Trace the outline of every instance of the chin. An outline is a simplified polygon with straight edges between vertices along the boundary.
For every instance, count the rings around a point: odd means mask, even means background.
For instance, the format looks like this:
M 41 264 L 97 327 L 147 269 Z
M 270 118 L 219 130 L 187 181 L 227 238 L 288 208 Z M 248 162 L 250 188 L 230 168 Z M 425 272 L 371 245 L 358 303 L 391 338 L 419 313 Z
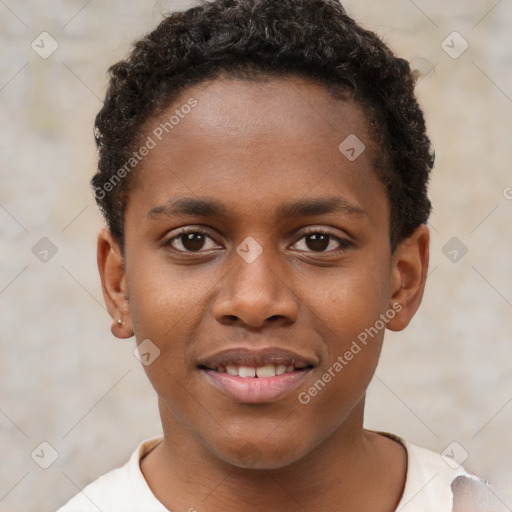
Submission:
M 298 443 L 288 443 L 285 445 L 276 442 L 270 443 L 266 440 L 251 440 L 243 439 L 230 449 L 226 449 L 223 453 L 219 453 L 218 449 L 213 451 L 216 456 L 232 466 L 245 469 L 266 470 L 276 470 L 286 467 L 295 463 L 303 457 L 307 452 L 305 446 Z

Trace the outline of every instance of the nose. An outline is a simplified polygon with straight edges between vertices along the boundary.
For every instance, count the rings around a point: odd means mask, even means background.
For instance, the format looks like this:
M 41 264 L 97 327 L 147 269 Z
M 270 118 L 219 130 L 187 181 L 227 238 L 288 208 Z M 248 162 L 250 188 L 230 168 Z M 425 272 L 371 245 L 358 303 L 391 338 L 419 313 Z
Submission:
M 219 291 L 214 300 L 213 307 L 213 315 L 220 323 L 234 325 L 238 324 L 253 328 L 260 328 L 266 323 L 285 325 L 295 322 L 298 315 L 298 301 L 293 291 L 287 282 L 286 275 L 274 256 L 265 251 L 256 260 L 249 263 L 234 253 L 235 262 L 220 284 Z

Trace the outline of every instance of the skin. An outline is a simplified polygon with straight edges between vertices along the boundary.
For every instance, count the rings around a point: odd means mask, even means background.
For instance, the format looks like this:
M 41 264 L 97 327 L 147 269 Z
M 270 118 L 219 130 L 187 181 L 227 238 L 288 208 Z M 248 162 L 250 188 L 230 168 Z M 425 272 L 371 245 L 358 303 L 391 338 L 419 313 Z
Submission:
M 373 166 L 379 155 L 372 143 L 364 113 L 354 100 L 334 100 L 322 86 L 294 76 L 255 82 L 218 79 L 186 90 L 161 118 L 150 120 L 141 140 L 192 96 L 199 104 L 143 160 L 125 212 L 125 256 L 106 228 L 98 237 L 98 263 L 106 304 L 113 318 L 112 331 L 120 339 L 135 335 L 138 344 L 148 338 L 162 351 L 154 362 L 144 368 L 158 395 L 164 439 L 140 464 L 144 475 L 155 496 L 173 512 L 195 509 L 210 512 L 238 509 L 243 511 L 350 510 L 381 512 L 395 510 L 404 487 L 407 462 L 405 449 L 396 441 L 363 429 L 364 398 L 379 358 L 384 330 L 380 331 L 307 405 L 299 403 L 297 393 L 308 390 L 349 348 L 353 340 L 397 302 L 402 308 L 386 326 L 394 331 L 405 328 L 421 303 L 428 266 L 429 231 L 423 224 L 392 253 L 389 238 L 389 201 Z M 275 346 L 296 351 L 316 361 L 300 388 L 268 404 L 237 403 L 214 387 L 197 367 L 199 358 L 239 344 L 257 347 Z M 222 202 L 228 216 L 148 215 L 149 211 L 179 198 L 207 198 Z M 277 213 L 279 205 L 304 199 L 335 197 L 364 212 L 359 214 L 343 211 L 285 218 Z M 350 134 L 356 134 L 367 148 L 355 161 L 349 161 L 337 147 Z M 235 249 L 250 235 L 264 250 L 252 264 L 241 258 Z M 207 232 L 204 244 L 184 245 L 176 230 L 186 227 Z M 304 230 L 333 235 L 321 244 Z

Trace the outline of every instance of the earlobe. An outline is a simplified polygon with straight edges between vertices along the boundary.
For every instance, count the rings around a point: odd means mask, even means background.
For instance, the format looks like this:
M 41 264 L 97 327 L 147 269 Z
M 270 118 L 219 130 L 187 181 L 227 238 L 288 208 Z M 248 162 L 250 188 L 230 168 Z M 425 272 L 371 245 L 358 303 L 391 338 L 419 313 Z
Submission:
M 113 320 L 111 328 L 112 334 L 119 338 L 128 338 L 133 335 L 133 331 L 129 306 L 129 300 L 124 260 L 119 245 L 114 239 L 109 229 L 104 227 L 98 235 L 97 250 L 97 262 L 101 280 L 103 296 L 108 310 Z
M 408 325 L 419 307 L 423 296 L 429 264 L 429 247 L 430 233 L 427 225 L 420 225 L 411 236 L 399 243 L 393 255 L 391 274 L 391 293 L 390 306 L 397 310 L 396 303 L 401 305 L 399 312 L 393 319 L 388 322 L 387 328 L 394 331 L 400 331 Z

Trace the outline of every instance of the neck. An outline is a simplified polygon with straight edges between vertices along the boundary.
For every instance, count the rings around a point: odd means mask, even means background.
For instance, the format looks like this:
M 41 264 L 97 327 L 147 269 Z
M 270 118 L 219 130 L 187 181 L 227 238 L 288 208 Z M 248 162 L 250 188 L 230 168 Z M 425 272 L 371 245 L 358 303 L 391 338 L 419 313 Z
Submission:
M 238 510 L 254 512 L 310 510 L 352 510 L 391 511 L 395 509 L 403 488 L 405 473 L 405 450 L 393 441 L 363 429 L 362 423 L 364 400 L 353 411 L 340 428 L 321 445 L 296 462 L 277 469 L 254 469 L 237 467 L 222 460 L 204 448 L 172 415 L 161 402 L 160 411 L 164 428 L 164 440 L 143 460 L 141 467 L 144 475 L 155 496 L 171 511 L 183 510 L 217 512 L 233 509 L 235 503 Z

